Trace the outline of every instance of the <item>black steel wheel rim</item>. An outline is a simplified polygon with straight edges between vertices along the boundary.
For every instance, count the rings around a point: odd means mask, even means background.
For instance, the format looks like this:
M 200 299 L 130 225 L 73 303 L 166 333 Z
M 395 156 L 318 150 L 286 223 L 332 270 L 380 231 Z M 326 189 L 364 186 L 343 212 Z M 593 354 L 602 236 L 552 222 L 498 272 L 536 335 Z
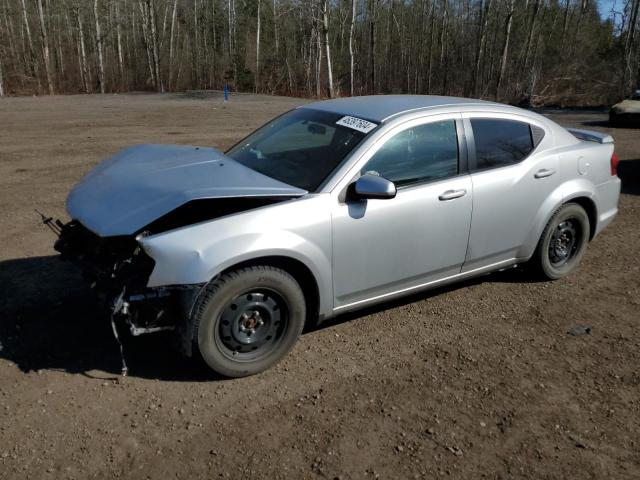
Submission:
M 580 244 L 582 232 L 580 224 L 576 219 L 569 218 L 559 223 L 554 230 L 549 243 L 548 253 L 551 264 L 555 267 L 561 267 L 570 261 L 575 255 Z
M 214 334 L 216 342 L 226 356 L 236 361 L 252 361 L 269 353 L 278 345 L 285 333 L 288 325 L 288 310 L 286 302 L 277 292 L 265 289 L 253 289 L 237 296 L 224 307 Z

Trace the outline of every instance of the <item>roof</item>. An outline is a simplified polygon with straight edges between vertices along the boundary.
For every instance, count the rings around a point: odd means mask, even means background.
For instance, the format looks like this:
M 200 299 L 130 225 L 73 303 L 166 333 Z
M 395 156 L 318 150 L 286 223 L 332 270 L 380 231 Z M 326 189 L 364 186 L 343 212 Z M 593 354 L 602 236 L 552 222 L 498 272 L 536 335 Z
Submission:
M 352 116 L 379 123 L 384 121 L 390 117 L 410 111 L 420 109 L 455 105 L 459 106 L 480 105 L 500 105 L 495 103 L 481 100 L 442 96 L 426 95 L 374 95 L 370 96 L 362 96 L 341 98 L 307 104 L 302 108 L 307 108 Z

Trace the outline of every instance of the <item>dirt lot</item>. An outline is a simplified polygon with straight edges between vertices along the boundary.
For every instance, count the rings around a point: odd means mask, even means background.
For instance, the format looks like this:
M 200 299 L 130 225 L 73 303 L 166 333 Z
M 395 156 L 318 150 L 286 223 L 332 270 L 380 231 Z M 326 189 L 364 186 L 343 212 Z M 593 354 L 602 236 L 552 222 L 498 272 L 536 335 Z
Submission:
M 553 116 L 561 123 L 610 132 L 616 138 L 623 188 L 618 219 L 591 244 L 579 273 L 555 283 L 534 283 L 518 271 L 503 272 L 340 319 L 304 335 L 292 354 L 275 369 L 241 380 L 215 380 L 203 367 L 174 353 L 163 336 L 136 339 L 128 344 L 130 377 L 120 382 L 118 353 L 108 325 L 96 321 L 96 313 L 74 269 L 58 261 L 52 248 L 53 235 L 40 225 L 35 209 L 64 218 L 64 199 L 69 188 L 100 159 L 135 143 L 170 143 L 212 145 L 225 148 L 263 122 L 303 101 L 293 99 L 241 96 L 224 106 L 220 99 L 167 95 L 125 95 L 2 99 L 0 107 L 0 478 L 343 478 L 556 478 L 597 479 L 640 478 L 640 166 L 640 130 L 607 129 L 604 114 L 564 113 Z M 566 332 L 579 324 L 592 327 L 591 335 L 571 336 Z

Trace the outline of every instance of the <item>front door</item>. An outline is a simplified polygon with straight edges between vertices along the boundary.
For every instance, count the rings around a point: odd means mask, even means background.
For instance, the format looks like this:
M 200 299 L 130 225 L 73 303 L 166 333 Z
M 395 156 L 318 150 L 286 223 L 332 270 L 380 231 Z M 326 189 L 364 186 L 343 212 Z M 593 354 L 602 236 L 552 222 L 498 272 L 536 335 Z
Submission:
M 457 129 L 462 125 L 452 117 L 439 117 L 408 122 L 387 133 L 367 155 L 359 174 L 379 175 L 396 183 L 397 195 L 392 199 L 378 199 L 358 200 L 348 197 L 343 202 L 337 199 L 332 211 L 333 231 L 333 264 L 335 308 L 340 309 L 414 289 L 433 281 L 459 273 L 465 258 L 471 219 L 472 189 L 470 177 L 460 169 Z

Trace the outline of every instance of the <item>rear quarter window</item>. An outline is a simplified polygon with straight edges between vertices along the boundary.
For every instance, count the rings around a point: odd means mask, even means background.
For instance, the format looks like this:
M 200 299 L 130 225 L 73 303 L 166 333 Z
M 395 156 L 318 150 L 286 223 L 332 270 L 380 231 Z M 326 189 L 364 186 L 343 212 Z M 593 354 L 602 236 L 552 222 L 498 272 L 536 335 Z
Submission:
M 477 170 L 507 166 L 520 162 L 531 153 L 539 142 L 539 138 L 534 144 L 531 126 L 525 122 L 502 119 L 485 119 L 478 118 L 470 120 L 474 137 L 476 153 Z

